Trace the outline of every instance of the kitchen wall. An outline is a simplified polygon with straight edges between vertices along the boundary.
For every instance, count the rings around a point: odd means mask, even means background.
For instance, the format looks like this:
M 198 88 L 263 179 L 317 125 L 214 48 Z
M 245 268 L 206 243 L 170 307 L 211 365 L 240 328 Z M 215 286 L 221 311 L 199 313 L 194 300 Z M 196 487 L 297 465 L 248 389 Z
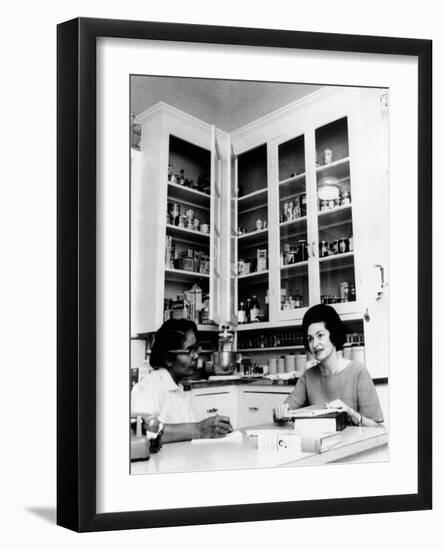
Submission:
M 134 76 L 131 80 L 131 110 L 136 116 L 161 101 L 179 109 L 227 132 L 231 132 L 269 113 L 319 89 L 319 86 L 309 85 L 290 85 L 279 83 L 247 82 L 221 80 L 143 76 Z

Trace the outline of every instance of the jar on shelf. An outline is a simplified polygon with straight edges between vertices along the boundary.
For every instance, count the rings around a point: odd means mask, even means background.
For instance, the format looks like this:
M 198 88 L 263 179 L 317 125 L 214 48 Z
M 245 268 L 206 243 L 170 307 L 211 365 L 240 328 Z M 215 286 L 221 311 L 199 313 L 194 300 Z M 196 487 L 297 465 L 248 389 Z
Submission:
M 343 206 L 347 205 L 351 203 L 351 199 L 350 194 L 348 191 L 342 191 L 340 201 L 341 206 Z
M 323 161 L 325 165 L 329 164 L 333 162 L 333 151 L 330 149 L 328 148 L 323 151 Z
M 329 255 L 329 249 L 328 242 L 326 241 L 321 241 L 319 247 L 319 253 L 320 257 L 325 257 Z
M 348 252 L 348 239 L 344 238 L 341 238 L 338 243 L 338 247 L 339 253 L 344 253 Z

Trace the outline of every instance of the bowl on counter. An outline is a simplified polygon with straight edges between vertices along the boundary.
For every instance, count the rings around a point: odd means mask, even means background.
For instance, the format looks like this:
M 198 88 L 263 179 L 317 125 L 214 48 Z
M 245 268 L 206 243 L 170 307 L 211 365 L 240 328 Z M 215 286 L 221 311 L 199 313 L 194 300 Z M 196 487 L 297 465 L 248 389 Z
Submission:
M 215 374 L 227 375 L 235 373 L 235 368 L 236 352 L 230 351 L 222 351 L 220 352 L 214 352 L 212 355 L 213 368 Z

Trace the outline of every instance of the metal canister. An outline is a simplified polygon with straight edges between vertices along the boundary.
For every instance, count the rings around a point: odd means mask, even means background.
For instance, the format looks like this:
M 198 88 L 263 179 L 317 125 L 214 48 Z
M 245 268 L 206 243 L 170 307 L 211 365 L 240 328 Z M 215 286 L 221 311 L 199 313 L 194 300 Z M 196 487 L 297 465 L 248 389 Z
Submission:
M 344 238 L 341 238 L 338 243 L 338 247 L 339 253 L 346 253 L 348 250 L 348 239 Z
M 320 257 L 323 257 L 328 256 L 329 252 L 328 242 L 326 241 L 322 241 L 320 242 L 319 251 Z

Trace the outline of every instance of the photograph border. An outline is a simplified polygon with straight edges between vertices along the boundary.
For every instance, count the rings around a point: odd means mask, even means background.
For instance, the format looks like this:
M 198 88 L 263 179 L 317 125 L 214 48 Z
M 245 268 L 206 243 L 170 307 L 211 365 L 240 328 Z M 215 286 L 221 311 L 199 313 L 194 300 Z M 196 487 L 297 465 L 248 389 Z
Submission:
M 432 508 L 432 41 L 428 40 L 245 28 L 168 23 L 79 18 L 58 25 L 57 34 L 57 524 L 80 532 L 327 516 L 420 510 Z M 97 513 L 96 504 L 97 467 L 96 463 L 97 319 L 96 297 L 97 251 L 96 114 L 97 64 L 96 45 L 98 37 L 266 47 L 415 56 L 418 63 L 418 168 L 417 174 L 418 253 L 418 344 L 417 367 L 418 391 L 417 425 L 418 429 L 417 490 L 415 494 L 251 504 Z

